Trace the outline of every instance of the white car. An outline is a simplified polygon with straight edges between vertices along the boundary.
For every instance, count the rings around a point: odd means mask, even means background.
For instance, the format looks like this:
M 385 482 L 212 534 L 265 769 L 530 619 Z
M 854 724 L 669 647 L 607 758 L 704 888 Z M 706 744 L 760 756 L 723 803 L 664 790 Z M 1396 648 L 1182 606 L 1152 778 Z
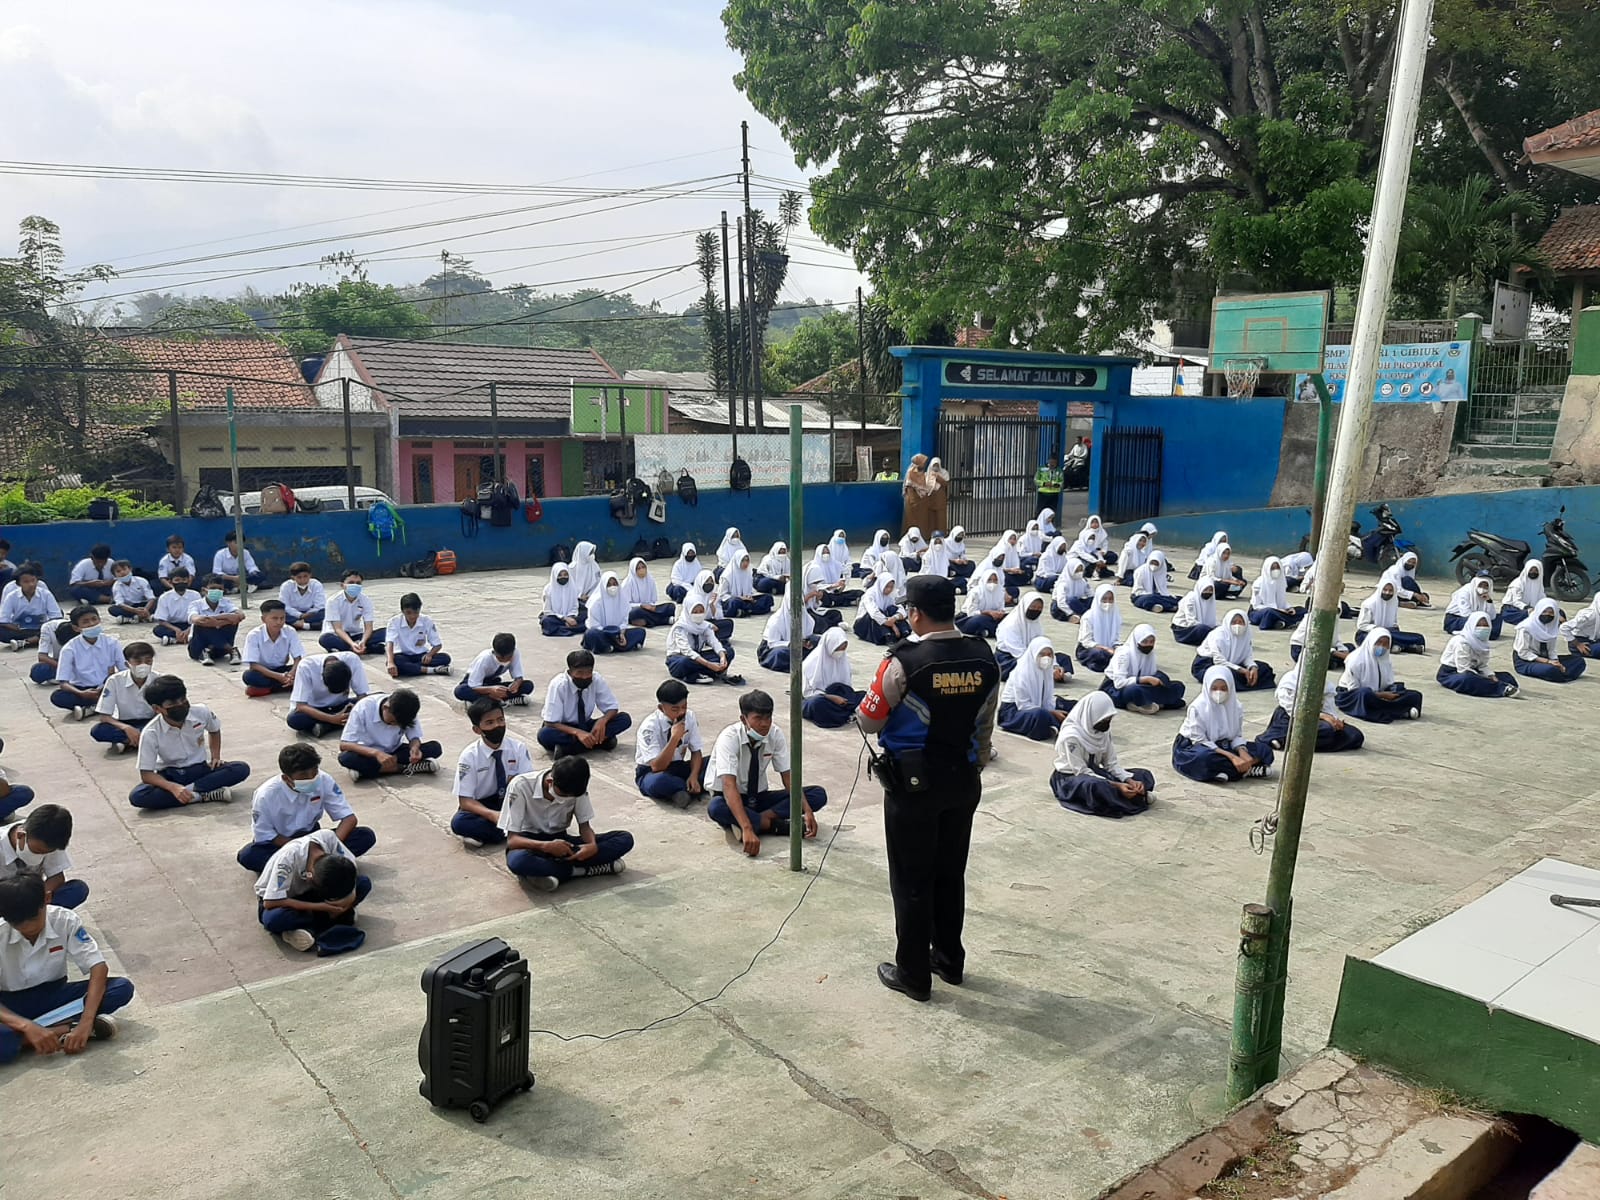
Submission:
M 317 505 L 316 512 L 343 511 L 348 508 L 348 490 L 345 485 L 333 486 L 318 486 L 293 489 L 297 506 L 308 501 Z M 355 490 L 356 509 L 367 509 L 380 500 L 395 503 L 390 497 L 379 489 L 357 486 Z M 260 511 L 261 491 L 240 493 L 238 498 L 244 514 L 256 514 Z M 235 512 L 235 497 L 229 493 L 219 493 L 218 498 L 229 515 Z

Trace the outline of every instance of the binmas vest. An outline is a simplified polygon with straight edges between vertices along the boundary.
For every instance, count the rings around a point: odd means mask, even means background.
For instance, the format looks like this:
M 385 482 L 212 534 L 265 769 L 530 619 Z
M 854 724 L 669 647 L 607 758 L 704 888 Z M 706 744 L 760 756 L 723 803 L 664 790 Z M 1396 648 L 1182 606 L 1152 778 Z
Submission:
M 1000 672 L 988 643 L 980 638 L 962 635 L 899 643 L 887 655 L 898 662 L 905 673 L 906 693 L 878 735 L 882 747 L 891 754 L 923 748 L 931 765 L 976 764 L 978 720 L 1000 682 Z

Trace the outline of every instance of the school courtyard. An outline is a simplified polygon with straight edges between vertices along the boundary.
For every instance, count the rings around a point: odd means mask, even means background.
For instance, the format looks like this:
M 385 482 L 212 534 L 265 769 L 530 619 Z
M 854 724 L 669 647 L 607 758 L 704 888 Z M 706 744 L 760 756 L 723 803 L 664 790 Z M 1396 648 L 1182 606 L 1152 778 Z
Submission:
M 1156 772 L 1156 802 L 1148 814 L 1113 823 L 1060 809 L 1047 789 L 1053 747 L 999 733 L 968 869 L 967 982 L 919 1005 L 878 985 L 873 967 L 893 952 L 880 793 L 862 771 L 858 733 L 803 730 L 805 778 L 830 793 L 802 875 L 788 872 L 786 845 L 771 839 L 754 862 L 732 848 L 699 804 L 682 813 L 633 789 L 633 733 L 595 763 L 596 828 L 629 828 L 638 840 L 622 877 L 576 880 L 547 895 L 523 888 L 493 850 L 469 851 L 448 833 L 455 755 L 472 736 L 448 677 L 417 680 L 425 732 L 445 745 L 440 774 L 345 786 L 379 844 L 361 863 L 374 888 L 359 914 L 367 946 L 339 959 L 287 950 L 258 927 L 251 878 L 233 859 L 249 832 L 249 791 L 274 773 L 287 699 L 246 700 L 234 670 L 198 667 L 176 647 L 157 656 L 224 720 L 224 754 L 255 767 L 234 803 L 152 814 L 128 806 L 134 759 L 109 755 L 25 678 L 32 654 L 0 654 L 6 770 L 76 815 L 72 857 L 93 891 L 82 912 L 114 963 L 139 989 L 115 1039 L 76 1057 L 24 1058 L 0 1071 L 6 1149 L 0 1194 L 19 1197 L 215 1200 L 225 1197 L 736 1197 L 1078 1200 L 1197 1130 L 1216 1114 L 1227 1059 L 1240 905 L 1262 897 L 1268 860 L 1251 851 L 1250 827 L 1273 807 L 1276 781 L 1212 787 L 1179 780 L 1168 756 L 1182 713 L 1119 714 L 1113 727 L 1123 764 Z M 1427 633 L 1429 654 L 1398 659 L 1400 674 L 1427 697 L 1421 722 L 1367 727 L 1365 750 L 1318 760 L 1301 856 L 1285 1037 L 1294 1062 L 1324 1045 L 1345 953 L 1382 947 L 1547 854 L 1600 866 L 1600 795 L 1590 744 L 1600 701 L 1595 672 L 1567 688 L 1530 681 L 1515 700 L 1468 700 L 1434 684 L 1447 582 L 1430 566 L 1436 612 L 1402 612 L 1402 627 Z M 534 1091 L 508 1099 L 483 1126 L 418 1097 L 422 970 L 445 949 L 494 934 L 520 950 L 533 966 L 533 1025 L 569 1036 L 637 1028 L 727 988 L 717 1000 L 646 1032 L 597 1041 L 533 1036 Z M 532 742 L 547 681 L 573 644 L 536 635 L 540 569 L 429 580 L 418 588 L 461 668 L 499 629 L 516 632 L 538 693 L 531 707 L 508 709 L 512 732 Z M 652 708 L 665 631 L 651 631 L 645 651 L 599 664 L 635 721 Z M 741 621 L 734 642 L 749 683 L 773 691 L 787 729 L 786 682 L 753 662 L 762 620 Z M 692 695 L 707 740 L 736 717 L 737 688 L 713 685 Z M 1174 645 L 1158 616 L 1160 662 L 1194 694 L 1189 648 Z M 1257 635 L 1258 656 L 1287 670 L 1288 631 Z M 737 982 L 811 882 L 831 839 L 824 872 L 779 938 Z M 393 614 L 409 580 L 371 583 L 379 613 Z M 864 686 L 880 652 L 851 639 L 857 686 Z M 1244 694 L 1249 729 L 1266 724 L 1271 693 Z M 1170 551 L 1180 594 L 1193 549 Z M 1374 577 L 1357 573 L 1345 593 L 1356 604 Z M 1077 626 L 1044 622 L 1070 651 Z M 1078 697 L 1100 677 L 1081 672 L 1065 693 Z M 1495 644 L 1495 667 L 1509 669 L 1510 635 Z M 1125 631 L 1141 618 L 1121 590 Z

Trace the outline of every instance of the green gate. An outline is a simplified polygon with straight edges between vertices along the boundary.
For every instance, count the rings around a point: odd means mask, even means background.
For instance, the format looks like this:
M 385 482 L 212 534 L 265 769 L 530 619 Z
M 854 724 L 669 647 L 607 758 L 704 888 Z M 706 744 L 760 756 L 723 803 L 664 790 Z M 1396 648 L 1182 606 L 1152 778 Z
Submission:
M 1566 384 L 1572 365 L 1570 344 L 1563 338 L 1559 341 L 1479 341 L 1473 348 L 1472 383 L 1463 433 L 1465 441 L 1471 445 L 1522 453 L 1550 451 Z

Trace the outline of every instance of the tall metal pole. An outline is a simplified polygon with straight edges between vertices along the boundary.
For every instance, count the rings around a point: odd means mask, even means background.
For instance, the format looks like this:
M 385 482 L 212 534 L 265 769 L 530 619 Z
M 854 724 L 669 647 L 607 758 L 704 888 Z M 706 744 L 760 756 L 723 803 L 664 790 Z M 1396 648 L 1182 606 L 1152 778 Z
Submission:
M 793 569 L 804 541 L 803 515 L 802 428 L 802 405 L 796 403 L 789 405 L 789 434 L 791 465 L 789 480 L 790 515 L 788 544 L 790 552 L 791 572 L 783 601 L 788 605 L 791 625 L 789 642 L 790 654 L 789 727 L 791 773 L 790 794 L 790 869 L 797 872 L 802 869 L 803 801 L 802 747 L 803 741 L 803 600 L 804 586 L 802 572 Z
M 491 380 L 489 387 L 490 426 L 492 444 L 494 482 L 497 484 L 503 481 L 503 467 L 501 455 L 501 445 L 498 421 L 497 384 Z M 602 407 L 602 438 L 604 434 L 604 411 Z
M 182 463 L 181 438 L 179 419 L 179 400 L 176 371 L 167 371 L 172 448 L 172 457 L 174 477 L 174 509 L 181 517 L 185 507 L 185 487 Z
M 724 342 L 724 381 L 727 393 L 730 430 L 733 441 L 734 456 L 737 457 L 737 415 L 735 399 L 734 364 L 734 339 L 730 273 L 730 250 L 729 227 L 727 214 L 725 210 L 721 214 L 721 238 L 725 329 Z
M 1320 547 L 1326 507 L 1327 481 L 1331 448 L 1333 402 L 1323 374 L 1318 372 L 1309 376 L 1319 396 L 1318 433 L 1313 485 L 1311 545 Z
M 353 437 L 351 397 L 351 378 L 345 375 L 341 378 L 345 449 L 345 465 L 347 500 L 347 510 L 353 512 L 357 509 Z
M 740 268 L 738 279 L 738 292 L 741 322 L 741 337 L 744 347 L 740 355 L 740 389 L 742 398 L 743 416 L 742 423 L 744 428 L 750 428 L 751 416 L 750 410 L 751 388 L 750 348 L 753 344 L 751 304 L 747 301 L 745 261 L 744 220 L 740 217 L 736 222 L 736 237 Z
M 234 390 L 231 385 L 226 388 L 226 396 L 232 493 L 233 497 L 236 567 L 241 609 L 248 609 L 251 584 L 246 570 L 247 550 L 243 529 L 243 509 L 240 491 L 237 427 Z
M 858 376 L 860 431 L 865 441 L 867 421 L 865 359 L 864 346 L 864 313 L 862 288 L 858 286 L 857 290 Z
M 1404 0 L 1365 259 L 1358 296 L 1350 360 L 1317 559 L 1318 569 L 1280 789 L 1278 823 L 1264 901 L 1272 914 L 1272 944 L 1268 977 L 1271 988 L 1262 1018 L 1266 1025 L 1257 1041 L 1257 1087 L 1277 1077 L 1292 905 L 1292 892 L 1314 749 L 1345 566 L 1344 533 L 1356 503 L 1364 451 L 1369 440 L 1384 321 L 1388 308 L 1408 183 L 1434 0 Z M 1235 1050 L 1247 1040 L 1234 1028 Z
M 741 128 L 746 245 L 746 261 L 743 267 L 749 274 L 750 318 L 750 366 L 757 430 L 764 430 L 764 391 L 762 379 L 760 303 L 756 271 L 758 232 L 754 211 L 751 205 L 748 121 L 741 121 Z

